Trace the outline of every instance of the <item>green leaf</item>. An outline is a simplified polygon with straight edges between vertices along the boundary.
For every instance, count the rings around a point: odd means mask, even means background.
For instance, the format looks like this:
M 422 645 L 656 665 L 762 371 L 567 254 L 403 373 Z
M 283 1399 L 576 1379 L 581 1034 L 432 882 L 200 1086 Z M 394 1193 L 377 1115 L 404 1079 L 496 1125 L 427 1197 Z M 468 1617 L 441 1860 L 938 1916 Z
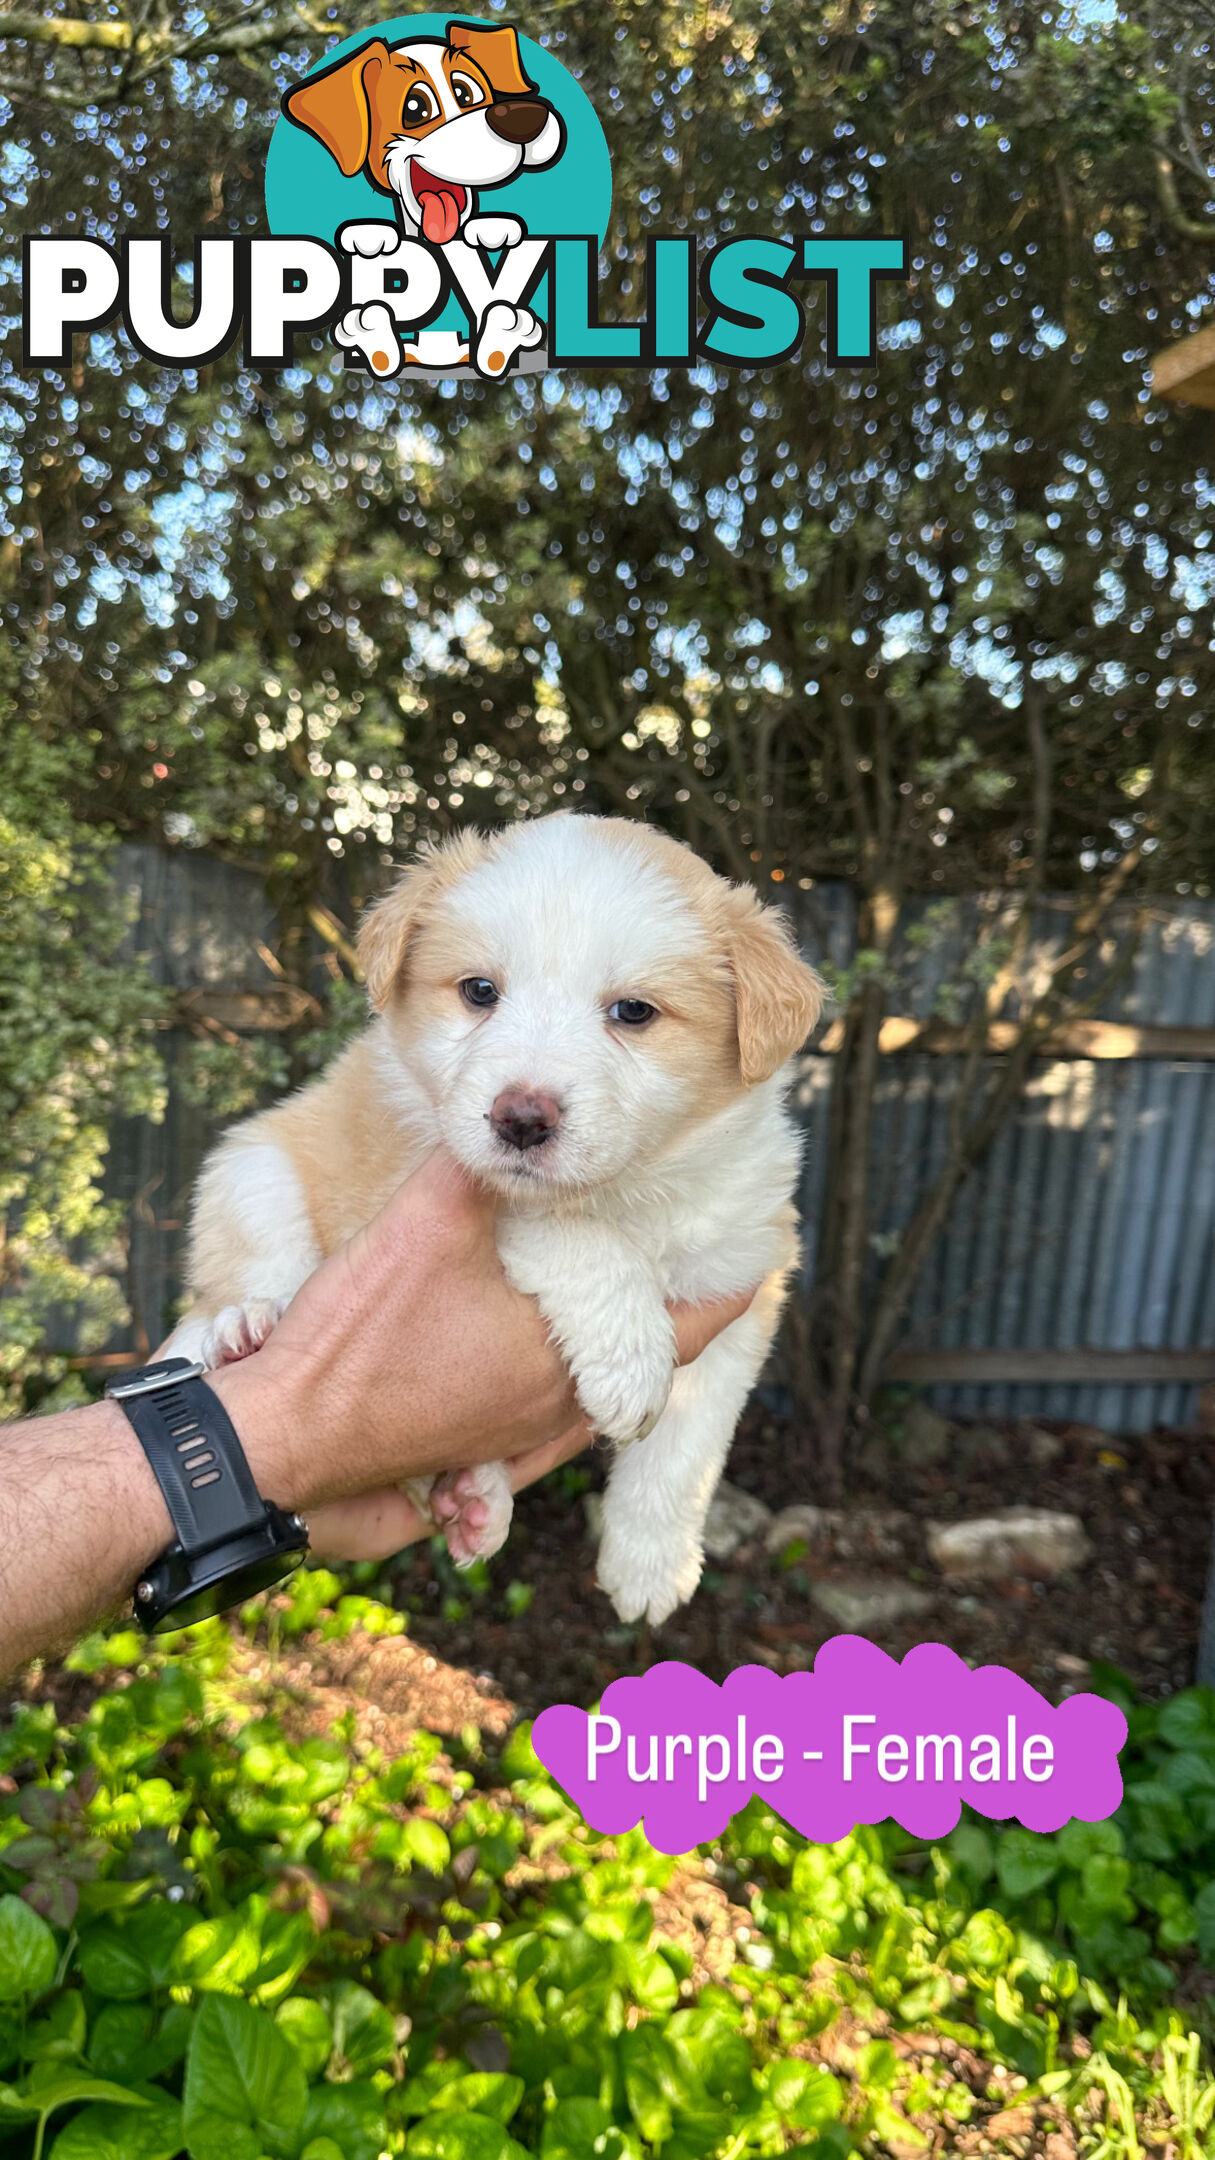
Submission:
M 999 1839 L 996 1852 L 996 1870 L 1001 1889 L 1011 1898 L 1020 1899 L 1031 1895 L 1050 1881 L 1058 1871 L 1059 1855 L 1053 1839 L 1024 1829 L 1012 1828 Z
M 365 2074 L 389 2061 L 397 2047 L 392 2014 L 366 1989 L 351 1980 L 338 1980 L 324 1992 L 332 2020 L 333 2046 L 355 2076 Z
M 180 2102 L 164 2097 L 137 2113 L 111 2103 L 95 2103 L 84 2108 L 58 2135 L 51 2150 L 51 2160 L 175 2160 L 183 2145 L 182 2112 Z
M 166 1989 L 174 1973 L 176 1952 L 189 1921 L 181 1908 L 165 1899 L 153 1899 L 119 1920 L 100 1921 L 82 1934 L 79 1953 L 81 1969 L 88 1986 L 108 2000 L 130 2002 Z
M 94 2101 L 109 2102 L 122 2109 L 131 2108 L 142 2109 L 148 2104 L 144 2096 L 102 2079 L 93 2078 L 82 2072 L 62 2069 L 53 2063 L 35 2065 L 21 2092 L 10 2086 L 0 2087 L 0 2113 L 25 2119 L 46 2118 L 63 2106 Z
M 200 2006 L 188 2050 L 184 2098 L 184 2123 L 191 2160 L 259 2160 L 263 2152 L 276 2160 L 291 2160 L 298 2147 L 307 2104 L 307 2087 L 296 2053 L 268 2013 L 240 1999 L 222 1994 L 207 1994 Z
M 1158 1714 L 1158 1729 L 1161 1736 L 1173 1747 L 1215 1754 L 1215 1690 L 1207 1688 L 1193 1688 L 1176 1694 L 1163 1704 Z
M 348 2160 L 342 2149 L 331 2137 L 322 2137 L 310 2140 L 301 2152 L 300 2160 Z
M 1056 1842 L 1058 1853 L 1070 1867 L 1083 1869 L 1088 1860 L 1097 1855 L 1120 1856 L 1124 1849 L 1124 1840 L 1116 1824 L 1110 1821 L 1091 1823 L 1072 1820 L 1057 1833 Z
M 44 2015 L 31 2023 L 26 2034 L 24 2053 L 28 2061 L 51 2060 L 78 2060 L 84 2052 L 86 2036 L 86 2016 L 83 1998 L 78 1990 L 64 1991 L 55 1998 Z
M 152 2004 L 111 2002 L 105 2003 L 98 2013 L 89 2036 L 88 2060 L 98 2075 L 130 2083 L 156 2079 L 178 2063 L 186 2051 L 195 2012 L 184 2004 L 171 2003 L 159 2019 Z
M 20 2059 L 23 2028 L 20 2020 L 9 2011 L 0 2010 L 0 2074 Z
M 794 2059 L 783 2059 L 772 2062 L 767 2073 L 767 2097 L 783 2128 L 816 2129 L 840 2116 L 842 2104 L 841 2087 L 835 2078 L 814 2065 Z
M 242 1910 L 199 1921 L 186 1930 L 176 1950 L 172 1977 L 175 1983 L 208 1990 L 239 1992 L 252 1985 L 261 1957 L 261 1931 L 258 1917 Z
M 594 2155 L 596 2160 L 641 2160 L 641 2150 L 634 2133 L 613 2125 L 608 2109 L 598 2100 L 586 2097 L 572 2097 L 560 2101 L 544 2122 L 540 2148 L 541 2160 L 587 2160 L 587 2156 Z
M 1204 1884 L 1195 1897 L 1193 1911 L 1199 1952 L 1207 1966 L 1215 1964 L 1215 1879 Z
M 516 1726 L 511 1733 L 502 1752 L 501 1761 L 502 1775 L 507 1782 L 543 1777 L 545 1772 L 531 1744 L 532 1720 L 527 1720 Z
M 275 2012 L 275 2021 L 297 2053 L 306 2078 L 310 2080 L 319 2076 L 328 2062 L 333 2049 L 334 2035 L 330 2016 L 324 2004 L 315 1998 L 303 1996 L 290 1996 L 279 2004 Z
M 671 2094 L 675 2084 L 670 2047 L 653 2025 L 644 2023 L 621 2034 L 618 2044 L 627 2102 L 634 2121 L 643 2138 L 649 2143 L 660 2146 L 670 2134 L 672 2126 Z
M 992 1837 L 977 1824 L 963 1820 L 945 1841 L 945 1850 L 951 1862 L 971 1885 L 977 1888 L 989 1879 L 995 1864 L 995 1849 Z
M 449 1840 L 440 1825 L 424 1817 L 416 1816 L 406 1824 L 401 1843 L 402 1856 L 413 1860 L 418 1866 L 435 1875 L 442 1874 L 449 1864 L 451 1855 Z
M 1108 1853 L 1094 1853 L 1085 1863 L 1082 1874 L 1083 1894 L 1088 1904 L 1099 1913 L 1116 1913 L 1125 1905 L 1130 1906 L 1126 1894 L 1131 1872 L 1130 1865 L 1125 1859 Z M 1128 1908 L 1125 1917 L 1133 1916 Z
M 339 2144 L 345 2160 L 378 2160 L 389 2136 L 382 2095 L 373 2083 L 363 2082 L 325 2083 L 314 2088 L 308 2095 L 304 2126 L 305 2139 L 328 2138 Z
M 53 1984 L 58 1965 L 58 1952 L 54 1934 L 46 1922 L 19 1897 L 7 1895 L 0 1897 L 0 2003 L 37 1997 Z
M 522 2078 L 499 2072 L 471 2072 L 457 2077 L 444 2085 L 434 2098 L 432 2105 L 433 2109 L 476 2113 L 490 2116 L 504 2124 L 510 2121 L 524 2095 L 525 2087 Z
M 412 2129 L 406 2141 L 405 2152 L 419 2160 L 530 2160 L 526 2150 L 513 2139 L 503 2125 L 491 2117 L 473 2112 L 427 2116 Z

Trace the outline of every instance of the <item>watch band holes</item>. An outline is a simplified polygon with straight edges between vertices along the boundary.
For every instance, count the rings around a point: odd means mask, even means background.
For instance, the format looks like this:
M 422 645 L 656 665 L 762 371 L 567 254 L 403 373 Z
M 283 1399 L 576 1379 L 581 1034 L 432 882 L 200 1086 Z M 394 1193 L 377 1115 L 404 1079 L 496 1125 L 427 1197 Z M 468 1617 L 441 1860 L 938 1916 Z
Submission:
M 214 1454 L 210 1451 L 205 1451 L 185 1460 L 184 1467 L 188 1472 L 203 1468 L 215 1461 Z
M 217 1468 L 203 1473 L 192 1478 L 191 1483 L 193 1489 L 197 1490 L 220 1481 L 221 1473 Z

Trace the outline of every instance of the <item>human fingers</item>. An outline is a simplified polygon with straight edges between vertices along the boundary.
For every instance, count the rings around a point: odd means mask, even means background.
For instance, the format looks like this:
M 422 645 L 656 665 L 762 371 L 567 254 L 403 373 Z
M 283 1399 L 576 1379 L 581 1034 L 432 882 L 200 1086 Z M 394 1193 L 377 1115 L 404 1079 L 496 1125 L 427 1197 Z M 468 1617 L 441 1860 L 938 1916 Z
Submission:
M 388 1487 L 331 1501 L 313 1509 L 308 1519 L 311 1550 L 318 1558 L 348 1562 L 384 1559 L 433 1533 L 433 1526 L 399 1488 Z
M 749 1309 L 756 1294 L 756 1288 L 720 1299 L 701 1303 L 682 1302 L 669 1308 L 674 1326 L 677 1350 L 677 1362 L 681 1365 L 691 1364 L 720 1332 Z

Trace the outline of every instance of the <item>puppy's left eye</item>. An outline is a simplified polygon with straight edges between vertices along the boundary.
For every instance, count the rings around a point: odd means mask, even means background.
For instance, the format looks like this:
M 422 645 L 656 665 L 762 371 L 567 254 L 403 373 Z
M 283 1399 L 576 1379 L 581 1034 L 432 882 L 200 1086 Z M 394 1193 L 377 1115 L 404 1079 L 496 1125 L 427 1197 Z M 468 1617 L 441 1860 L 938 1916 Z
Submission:
M 623 998 L 614 1002 L 608 1009 L 608 1017 L 619 1024 L 629 1027 L 642 1027 L 657 1017 L 657 1009 L 651 1004 L 638 998 Z
M 458 107 L 465 110 L 484 103 L 484 95 L 479 85 L 466 75 L 458 74 L 450 78 L 452 93 Z
M 402 111 L 403 120 L 409 125 L 420 125 L 435 117 L 439 109 L 433 94 L 424 85 L 415 85 L 405 98 Z
M 499 994 L 497 986 L 488 978 L 468 978 L 459 983 L 459 990 L 466 1003 L 475 1008 L 490 1008 L 498 1002 Z

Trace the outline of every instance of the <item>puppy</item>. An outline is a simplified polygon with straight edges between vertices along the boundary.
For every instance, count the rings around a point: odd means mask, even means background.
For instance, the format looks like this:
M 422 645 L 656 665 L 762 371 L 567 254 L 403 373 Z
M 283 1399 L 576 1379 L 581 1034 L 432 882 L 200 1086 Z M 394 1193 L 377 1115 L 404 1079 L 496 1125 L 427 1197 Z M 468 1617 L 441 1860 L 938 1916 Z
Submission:
M 443 248 L 458 240 L 493 250 L 516 245 L 525 231 L 519 219 L 501 215 L 477 216 L 477 191 L 504 185 L 523 171 L 545 170 L 559 158 L 566 142 L 563 122 L 523 69 L 517 33 L 510 25 L 492 28 L 452 21 L 445 38 L 413 38 L 390 46 L 380 37 L 291 89 L 282 102 L 287 117 L 321 141 L 347 179 L 362 172 L 377 190 L 393 199 L 402 233 Z M 497 301 L 474 328 L 477 370 L 492 377 L 503 374 L 517 352 L 539 344 L 544 329 L 530 308 Z M 390 312 L 381 301 L 351 308 L 337 327 L 339 341 L 358 351 L 377 376 L 396 373 L 401 357 Z M 452 333 L 423 331 L 403 356 L 420 364 L 463 364 L 469 349 Z M 342 227 L 341 245 L 354 254 L 374 256 L 386 251 L 385 227 L 354 223 Z
M 820 1013 L 821 982 L 796 952 L 782 918 L 661 833 L 628 821 L 559 813 L 484 837 L 468 831 L 428 852 L 364 918 L 359 949 L 374 1020 L 319 1081 L 225 1135 L 203 1169 L 193 1219 L 188 1277 L 196 1303 L 173 1337 L 173 1351 L 213 1365 L 253 1350 L 320 1259 L 360 1228 L 439 1143 L 502 1198 L 498 1247 L 509 1280 L 535 1298 L 570 1369 L 592 1430 L 617 1444 L 604 1507 L 598 1578 L 622 1619 L 660 1622 L 693 1594 L 701 1574 L 703 1521 L 740 1413 L 772 1342 L 796 1245 L 792 1199 L 799 1166 L 799 1137 L 784 1104 L 789 1062 Z M 494 1465 L 436 1480 L 425 1497 L 459 1563 L 496 1551 L 506 1536 L 512 1504 L 505 1470 Z M 668 1299 L 708 1300 L 757 1284 L 755 1301 L 688 1367 L 676 1371 Z

